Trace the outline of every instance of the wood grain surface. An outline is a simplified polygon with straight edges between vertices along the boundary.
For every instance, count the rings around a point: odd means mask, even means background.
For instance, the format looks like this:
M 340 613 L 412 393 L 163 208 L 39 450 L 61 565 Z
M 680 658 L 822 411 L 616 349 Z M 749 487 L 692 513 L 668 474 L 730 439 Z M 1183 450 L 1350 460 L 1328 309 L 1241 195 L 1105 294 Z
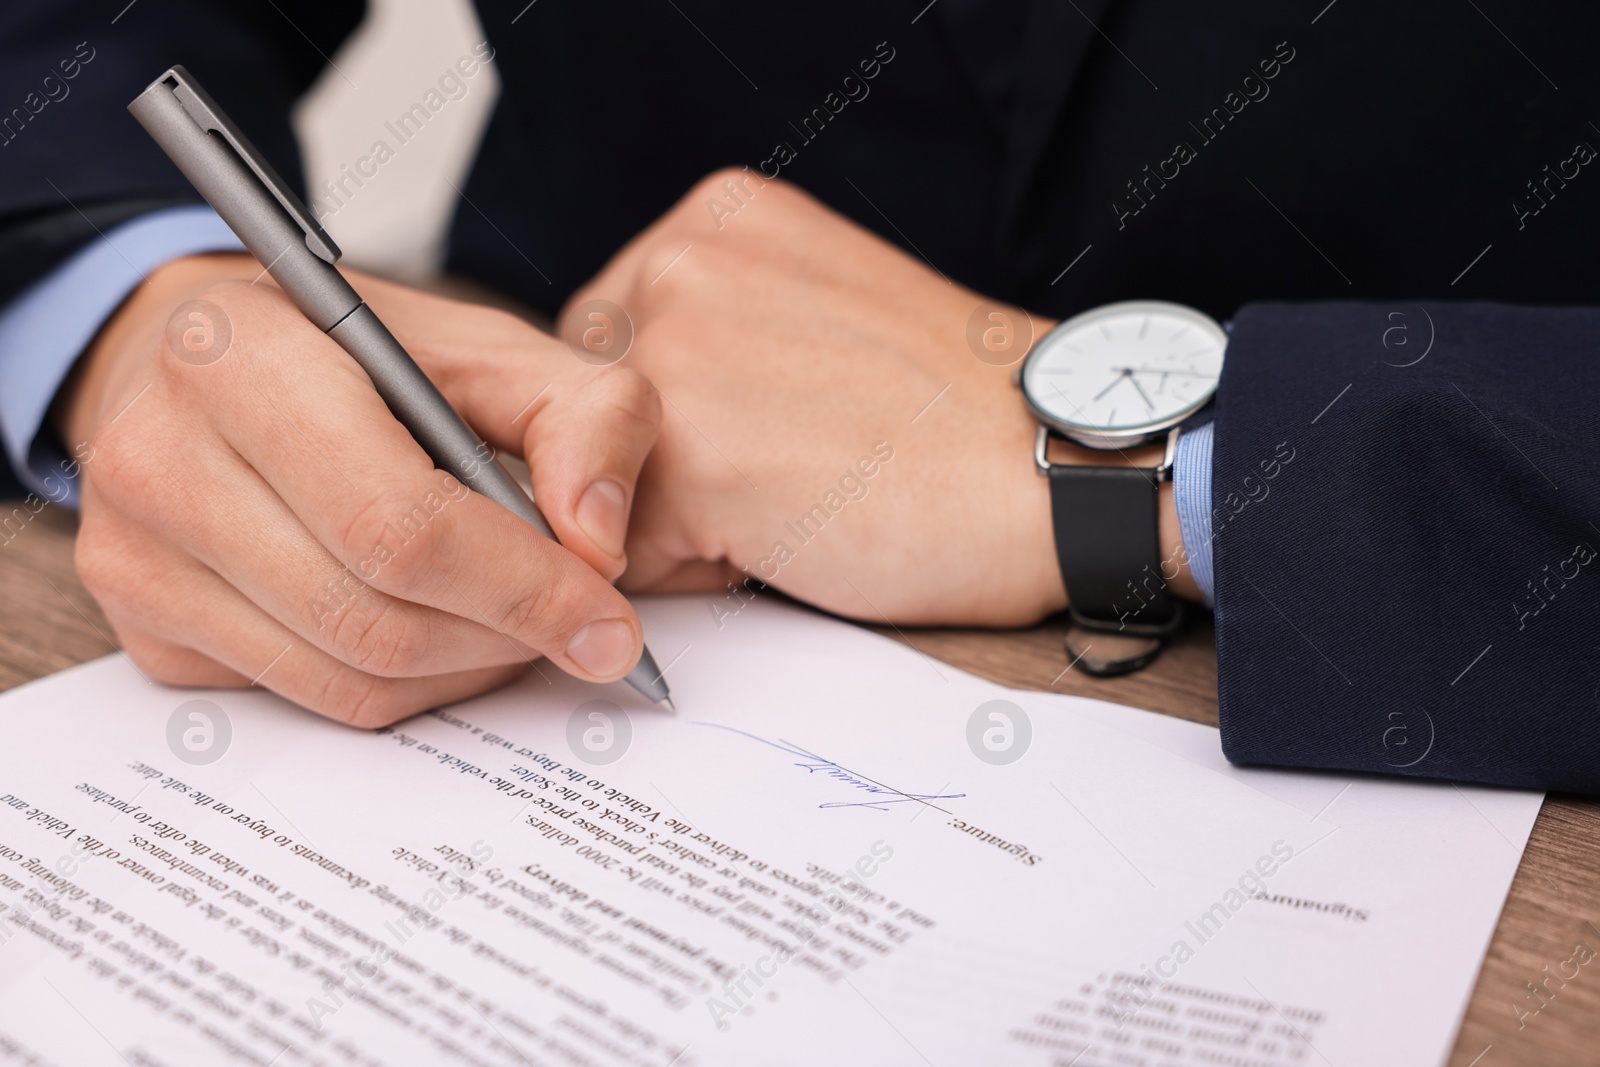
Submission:
M 1600 802 L 1556 795 L 1544 804 L 1491 943 L 1451 1057 L 1450 1067 L 1591 1067 L 1600 1066 L 1600 957 L 1563 982 L 1560 969 L 1579 943 L 1600 952 Z M 1054 622 L 1021 632 L 881 629 L 933 657 L 1010 686 L 1075 694 L 1148 709 L 1211 725 L 1217 722 L 1214 634 L 1208 625 L 1194 626 L 1148 670 L 1126 679 L 1098 680 L 1066 668 L 1062 623 Z M 47 507 L 19 528 L 15 521 L 0 533 L 0 690 L 117 650 L 112 630 L 74 573 L 72 557 L 75 518 L 57 507 Z M 1391 985 L 1400 1007 L 1413 992 L 1404 973 L 1373 977 Z M 12 514 L 13 504 L 0 504 L 0 519 Z M 1529 985 L 1544 984 L 1536 1000 Z M 1336 1067 L 1374 1067 L 1366 1064 L 1332 1064 Z

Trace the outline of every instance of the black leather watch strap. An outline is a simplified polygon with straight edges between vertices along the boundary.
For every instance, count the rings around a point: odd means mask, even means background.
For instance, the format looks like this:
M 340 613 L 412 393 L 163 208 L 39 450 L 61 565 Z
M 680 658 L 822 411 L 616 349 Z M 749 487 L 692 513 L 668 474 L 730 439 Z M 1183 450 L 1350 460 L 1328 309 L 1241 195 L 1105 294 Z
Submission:
M 1123 466 L 1076 466 L 1051 464 L 1048 470 L 1057 557 L 1075 623 L 1093 630 L 1151 637 L 1169 634 L 1181 621 L 1181 603 L 1171 595 L 1163 578 L 1158 525 L 1159 489 L 1154 472 Z

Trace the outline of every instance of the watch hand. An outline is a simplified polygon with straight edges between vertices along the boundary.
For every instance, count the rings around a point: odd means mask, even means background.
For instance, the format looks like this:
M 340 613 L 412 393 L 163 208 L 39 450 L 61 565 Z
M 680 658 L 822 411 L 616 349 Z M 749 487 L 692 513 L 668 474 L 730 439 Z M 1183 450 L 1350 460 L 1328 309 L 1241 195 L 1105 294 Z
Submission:
M 1113 381 L 1092 399 L 1097 401 L 1106 395 L 1117 384 L 1125 379 L 1131 380 L 1130 373 L 1124 369 L 1112 380 Z
M 1143 389 L 1130 374 L 1127 379 L 1131 385 L 1135 388 L 1144 402 L 1148 412 L 1154 414 L 1154 407 L 1148 396 Z
M 1213 378 L 1217 375 L 1208 373 L 1189 370 L 1170 368 L 1140 367 L 1132 368 L 1113 367 L 1112 370 L 1125 374 L 1143 373 L 1177 374 L 1189 376 Z

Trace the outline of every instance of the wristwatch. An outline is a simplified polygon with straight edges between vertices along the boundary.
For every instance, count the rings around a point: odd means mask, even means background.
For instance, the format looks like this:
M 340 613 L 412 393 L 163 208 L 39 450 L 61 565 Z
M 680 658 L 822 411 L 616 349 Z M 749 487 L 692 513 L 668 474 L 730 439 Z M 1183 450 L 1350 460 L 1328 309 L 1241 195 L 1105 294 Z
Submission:
M 1193 308 L 1166 302 L 1138 301 L 1108 304 L 1076 315 L 1053 328 L 1030 350 L 1017 376 L 1025 401 L 1039 422 L 1033 454 L 1038 474 L 1049 478 L 1056 550 L 1073 624 L 1067 639 L 1067 651 L 1088 673 L 1107 676 L 1138 670 L 1153 660 L 1182 620 L 1182 603 L 1168 591 L 1167 582 L 1178 573 L 1175 561 L 1162 559 L 1158 528 L 1160 483 L 1170 478 L 1180 427 L 1208 404 L 1216 391 L 1226 347 L 1227 334 L 1215 320 Z M 1053 434 L 1086 448 L 1123 451 L 1166 437 L 1165 456 L 1158 467 L 1078 466 L 1051 462 L 1048 445 Z M 1138 640 L 1100 640 L 1116 653 L 1088 656 L 1098 633 Z

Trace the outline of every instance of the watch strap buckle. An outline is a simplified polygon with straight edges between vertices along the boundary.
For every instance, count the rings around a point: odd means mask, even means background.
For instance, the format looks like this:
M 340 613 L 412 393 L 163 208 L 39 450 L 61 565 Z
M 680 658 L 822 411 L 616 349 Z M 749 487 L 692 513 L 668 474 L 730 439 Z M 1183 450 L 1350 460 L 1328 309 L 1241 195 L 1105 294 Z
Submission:
M 1074 607 L 1068 607 L 1069 615 L 1074 625 L 1086 630 L 1107 634 L 1120 634 L 1132 637 L 1164 638 L 1175 632 L 1181 625 L 1184 618 L 1183 603 L 1175 598 L 1169 598 L 1170 614 L 1166 619 L 1150 622 L 1135 622 L 1127 618 L 1107 619 L 1087 614 Z
M 1110 633 L 1082 628 L 1075 624 L 1070 626 L 1064 639 L 1064 647 L 1069 660 L 1069 668 L 1076 666 L 1090 676 L 1104 678 L 1123 676 L 1144 669 L 1157 658 L 1165 646 L 1165 638 L 1157 636 L 1141 637 Z
M 1070 625 L 1064 640 L 1065 649 L 1070 661 L 1081 666 L 1086 673 L 1096 677 L 1116 677 L 1141 670 L 1157 658 L 1171 635 L 1181 627 L 1185 617 L 1183 602 L 1172 600 L 1170 617 L 1160 622 L 1111 621 L 1094 617 L 1069 607 Z M 1097 646 L 1100 654 L 1090 655 Z
M 1154 482 L 1161 483 L 1171 479 L 1175 461 L 1177 444 L 1182 426 L 1174 426 L 1167 432 L 1163 458 L 1159 466 L 1148 471 L 1149 475 Z M 1033 454 L 1036 473 L 1042 477 L 1049 477 L 1052 465 L 1048 455 L 1048 444 L 1053 431 L 1042 422 L 1037 425 Z

